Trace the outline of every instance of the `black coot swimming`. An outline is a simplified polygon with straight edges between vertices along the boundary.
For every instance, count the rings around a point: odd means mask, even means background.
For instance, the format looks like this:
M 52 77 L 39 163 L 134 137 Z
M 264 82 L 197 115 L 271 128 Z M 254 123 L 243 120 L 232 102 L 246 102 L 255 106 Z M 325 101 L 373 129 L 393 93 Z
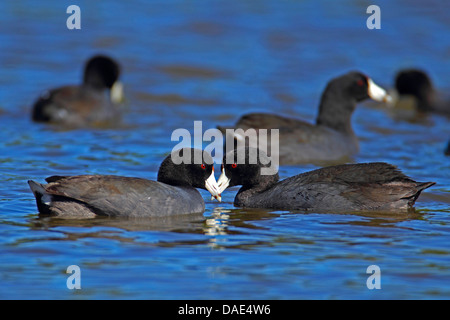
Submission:
M 218 181 L 220 194 L 229 186 L 242 185 L 235 198 L 234 205 L 240 207 L 280 209 L 281 210 L 309 210 L 341 212 L 346 211 L 383 211 L 402 210 L 411 208 L 423 190 L 435 184 L 431 182 L 420 183 L 413 180 L 402 173 L 394 166 L 386 163 L 345 164 L 327 167 L 300 174 L 280 181 L 278 174 L 268 175 L 261 175 L 261 169 L 268 166 L 270 162 L 266 155 L 253 148 L 239 148 L 225 155 L 221 175 Z
M 386 91 L 378 86 L 367 76 L 360 72 L 350 72 L 329 81 L 322 95 L 315 125 L 301 120 L 273 114 L 261 113 L 253 113 L 242 116 L 232 129 L 240 128 L 244 130 L 251 129 L 279 129 L 279 149 L 278 158 L 281 165 L 287 164 L 310 163 L 321 163 L 325 162 L 340 163 L 345 162 L 359 151 L 358 139 L 352 128 L 351 117 L 356 107 L 357 103 L 369 98 L 379 101 L 388 102 L 390 98 Z M 242 141 L 246 138 L 239 134 L 232 133 L 234 139 Z M 266 150 L 272 149 L 276 154 L 269 137 Z M 217 127 L 226 135 L 226 129 L 231 129 L 230 127 Z M 261 145 L 253 145 L 250 139 L 248 146 L 253 147 L 261 147 Z M 228 146 L 226 151 L 233 149 Z
M 44 215 L 51 215 L 66 218 L 82 218 L 100 216 L 142 217 L 152 217 L 203 212 L 206 208 L 200 192 L 194 188 L 200 188 L 208 190 L 214 198 L 218 198 L 218 187 L 214 176 L 213 159 L 209 154 L 201 150 L 185 148 L 174 152 L 165 158 L 159 169 L 157 181 L 131 177 L 107 175 L 52 176 L 46 179 L 49 184 L 42 184 L 29 180 L 28 182 L 35 197 L 39 212 Z M 192 160 L 182 162 L 173 160 L 182 157 L 188 157 Z
M 439 96 L 428 74 L 423 70 L 411 68 L 413 69 L 407 69 L 401 70 L 396 74 L 395 81 L 395 89 L 398 96 L 393 102 L 395 106 L 412 108 L 420 112 L 441 114 L 443 115 L 450 116 L 450 100 L 446 101 Z
M 110 57 L 102 55 L 96 55 L 88 60 L 85 66 L 82 85 L 65 86 L 45 91 L 33 105 L 32 114 L 32 120 L 36 122 L 43 122 L 56 124 L 68 127 L 103 126 L 114 125 L 119 122 L 121 113 L 119 104 L 123 97 L 123 88 L 119 81 L 120 67 L 118 63 Z

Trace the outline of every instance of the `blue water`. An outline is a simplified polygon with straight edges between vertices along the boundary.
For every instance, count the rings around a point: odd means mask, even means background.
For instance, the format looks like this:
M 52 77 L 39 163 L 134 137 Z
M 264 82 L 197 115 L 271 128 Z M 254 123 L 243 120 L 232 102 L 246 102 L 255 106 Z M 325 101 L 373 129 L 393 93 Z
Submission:
M 314 121 L 321 92 L 330 78 L 354 69 L 367 73 L 381 86 L 391 88 L 396 71 L 406 67 L 420 67 L 427 70 L 439 91 L 445 94 L 450 90 L 450 3 L 446 1 L 378 1 L 381 11 L 381 30 L 366 29 L 368 1 L 216 1 L 101 1 L 78 1 L 81 11 L 81 30 L 67 30 L 66 25 L 68 1 L 2 1 L 0 5 L 0 299 L 450 299 L 450 159 L 442 153 L 450 135 L 450 119 L 432 115 L 420 124 L 399 120 L 388 110 L 368 104 L 360 104 L 353 117 L 354 129 L 360 139 L 361 151 L 354 162 L 386 161 L 398 166 L 408 175 L 419 181 L 436 181 L 436 185 L 423 193 L 416 204 L 416 212 L 402 215 L 376 215 L 301 213 L 283 211 L 243 210 L 232 206 L 236 187 L 224 193 L 223 203 L 212 202 L 202 189 L 207 208 L 204 213 L 179 219 L 132 221 L 113 219 L 70 221 L 38 217 L 35 202 L 26 182 L 29 178 L 42 182 L 46 176 L 96 173 L 155 178 L 160 161 L 178 143 L 170 140 L 173 129 L 186 128 L 192 132 L 195 120 L 203 120 L 203 130 L 234 123 L 240 115 L 253 111 L 275 112 Z M 125 126 L 108 130 L 92 129 L 63 131 L 30 122 L 30 106 L 42 90 L 52 87 L 80 82 L 83 61 L 98 52 L 109 54 L 121 62 L 127 97 Z M 366 285 L 369 265 L 378 265 L 381 271 L 381 289 L 369 290 Z M 81 271 L 81 289 L 68 289 L 66 268 L 77 264 Z M 280 167 L 282 179 L 315 168 L 313 164 Z

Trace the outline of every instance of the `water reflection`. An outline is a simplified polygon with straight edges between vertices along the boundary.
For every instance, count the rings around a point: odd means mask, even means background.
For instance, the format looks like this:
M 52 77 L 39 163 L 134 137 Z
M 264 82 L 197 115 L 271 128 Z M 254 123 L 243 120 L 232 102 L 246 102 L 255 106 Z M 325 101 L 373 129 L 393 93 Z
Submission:
M 170 231 L 174 232 L 185 231 L 194 231 L 200 229 L 204 219 L 203 214 L 199 213 L 195 214 L 174 215 L 163 217 L 136 218 L 122 217 L 99 217 L 88 219 L 65 219 L 54 217 L 39 217 L 31 221 L 34 229 L 49 229 L 63 226 L 66 227 L 80 227 L 87 228 L 104 227 L 121 229 L 125 231 L 146 231 L 150 230 L 155 231 Z
M 213 247 L 224 246 L 228 235 L 250 235 L 247 239 L 251 242 L 256 240 L 263 233 L 270 236 L 277 234 L 277 226 L 282 226 L 291 220 L 295 223 L 303 219 L 309 219 L 309 216 L 313 216 L 317 222 L 323 225 L 338 225 L 392 228 L 403 228 L 398 224 L 405 221 L 425 219 L 423 213 L 412 209 L 406 213 L 380 212 L 327 213 L 275 211 L 260 209 L 249 209 L 241 208 L 231 209 L 216 207 L 208 216 L 201 213 L 147 218 L 99 217 L 87 219 L 64 219 L 56 217 L 34 216 L 27 223 L 31 230 L 47 230 L 60 231 L 65 234 L 68 240 L 74 240 L 78 238 L 91 237 L 120 240 L 125 242 L 132 241 L 129 236 L 128 231 L 149 231 L 170 232 L 182 234 L 205 235 L 204 241 Z M 68 231 L 73 229 L 73 233 Z
M 204 231 L 205 235 L 212 236 L 223 235 L 227 234 L 227 229 L 229 222 L 230 214 L 231 210 L 220 208 L 214 208 L 213 213 L 212 211 L 212 216 L 205 220 L 205 224 Z
M 226 209 L 217 207 L 215 207 L 210 217 L 205 220 L 203 231 L 206 236 L 208 236 L 208 246 L 214 248 L 219 248 L 223 246 L 223 241 L 226 241 L 226 237 L 222 237 L 228 235 L 228 230 L 230 215 L 231 210 Z

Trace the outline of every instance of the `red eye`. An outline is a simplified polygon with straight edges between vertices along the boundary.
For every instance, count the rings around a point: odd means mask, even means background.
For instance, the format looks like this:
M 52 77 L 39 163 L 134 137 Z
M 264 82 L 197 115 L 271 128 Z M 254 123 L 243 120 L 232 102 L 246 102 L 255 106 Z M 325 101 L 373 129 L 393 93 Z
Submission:
M 231 166 L 232 168 L 236 168 L 237 166 L 236 162 L 235 164 L 234 162 Z
M 201 168 L 204 169 L 206 169 L 206 165 L 205 164 L 201 164 Z
M 357 81 L 357 85 L 359 86 L 363 86 L 364 85 L 364 81 L 361 79 Z

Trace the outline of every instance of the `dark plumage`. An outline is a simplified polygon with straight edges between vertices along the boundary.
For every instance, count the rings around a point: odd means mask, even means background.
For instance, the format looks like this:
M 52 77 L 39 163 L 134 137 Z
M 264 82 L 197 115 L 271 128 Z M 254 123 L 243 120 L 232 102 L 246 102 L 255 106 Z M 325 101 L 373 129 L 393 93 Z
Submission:
M 450 101 L 440 100 L 429 76 L 425 71 L 417 69 L 406 69 L 398 72 L 395 78 L 395 88 L 399 97 L 397 104 L 404 104 L 408 97 L 413 97 L 412 102 L 413 106 L 417 111 L 435 113 L 450 116 Z
M 98 126 L 116 124 L 120 119 L 120 110 L 118 103 L 122 98 L 122 88 L 118 81 L 120 73 L 120 67 L 117 62 L 110 58 L 105 56 L 98 55 L 93 57 L 86 62 L 82 84 L 77 86 L 65 86 L 49 90 L 43 93 L 34 104 L 32 110 L 32 117 L 33 121 L 51 123 L 69 127 Z
M 358 211 L 375 210 L 380 211 L 401 210 L 411 208 L 422 191 L 436 183 L 432 182 L 419 183 L 413 180 L 402 173 L 394 166 L 386 163 L 347 164 L 327 167 L 300 174 L 278 182 L 278 174 L 270 175 L 261 175 L 261 168 L 267 167 L 265 163 L 269 162 L 265 154 L 259 153 L 258 162 L 254 164 L 249 164 L 249 152 L 257 153 L 256 149 L 245 148 L 245 163 L 242 156 L 238 158 L 238 150 L 231 151 L 234 158 L 234 162 L 227 161 L 225 156 L 222 174 L 218 181 L 220 194 L 228 186 L 242 185 L 235 198 L 234 204 L 239 207 L 280 209 L 281 210 L 293 210 L 342 211 Z
M 138 178 L 108 175 L 53 176 L 46 179 L 49 184 L 42 184 L 29 180 L 30 187 L 36 199 L 38 209 L 41 214 L 73 218 L 103 216 L 148 217 L 162 216 L 203 212 L 205 208 L 203 199 L 197 188 L 207 189 L 213 196 L 217 196 L 217 185 L 214 176 L 213 161 L 210 155 L 200 150 L 186 148 L 173 154 L 182 154 L 191 153 L 193 160 L 195 153 L 202 161 L 198 164 L 185 163 L 175 164 L 172 154 L 165 158 L 159 169 L 157 181 Z
M 347 161 L 349 157 L 355 155 L 359 150 L 358 140 L 352 128 L 351 117 L 356 107 L 357 103 L 369 98 L 379 101 L 387 102 L 390 98 L 384 90 L 373 83 L 369 77 L 359 72 L 350 72 L 329 81 L 322 95 L 317 118 L 315 125 L 301 120 L 289 118 L 278 115 L 262 113 L 253 113 L 242 116 L 233 128 L 218 127 L 225 134 L 227 129 L 279 129 L 279 158 L 280 164 L 287 164 L 325 162 L 340 162 Z M 235 140 L 243 140 L 243 136 L 239 134 L 234 134 Z M 267 150 L 274 149 L 269 138 Z M 250 142 L 249 146 L 258 147 Z M 231 147 L 227 146 L 229 151 Z

